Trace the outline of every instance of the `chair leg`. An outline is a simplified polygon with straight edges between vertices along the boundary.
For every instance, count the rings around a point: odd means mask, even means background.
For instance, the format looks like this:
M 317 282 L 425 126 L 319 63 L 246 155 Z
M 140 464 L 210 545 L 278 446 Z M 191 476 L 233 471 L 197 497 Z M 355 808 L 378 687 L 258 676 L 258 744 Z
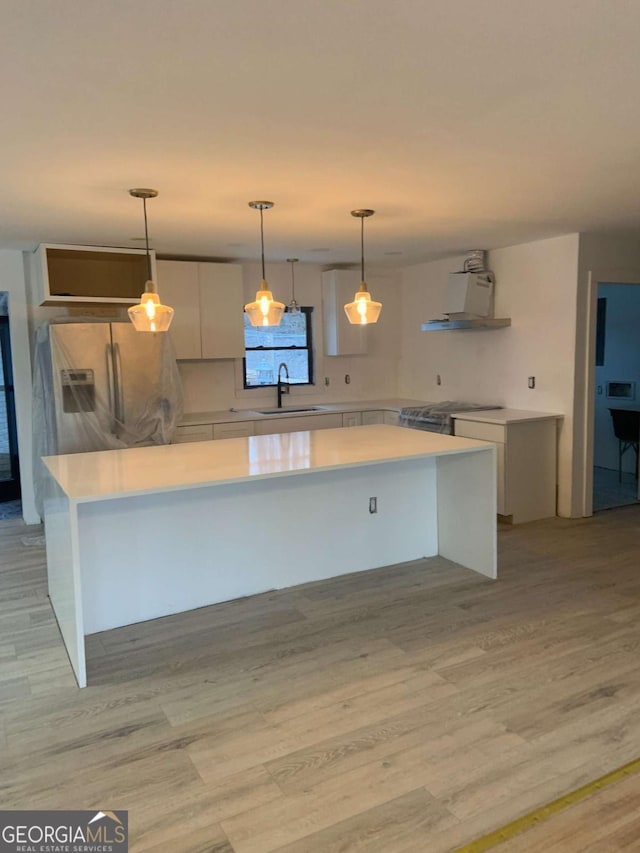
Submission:
M 619 483 L 623 482 L 622 481 L 622 456 L 623 458 L 622 442 L 623 441 L 619 440 Z

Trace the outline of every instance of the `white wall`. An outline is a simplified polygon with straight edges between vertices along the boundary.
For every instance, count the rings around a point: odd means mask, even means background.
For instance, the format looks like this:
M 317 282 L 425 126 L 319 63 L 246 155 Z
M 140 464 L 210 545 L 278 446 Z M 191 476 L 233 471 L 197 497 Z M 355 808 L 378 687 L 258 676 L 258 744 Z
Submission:
M 640 286 L 628 284 L 605 284 L 598 287 L 598 297 L 606 297 L 605 354 L 604 365 L 596 368 L 594 462 L 595 466 L 618 470 L 618 441 L 615 437 L 609 408 L 630 408 L 637 409 L 640 405 Z M 631 401 L 611 399 L 606 396 L 607 382 L 614 380 L 635 382 L 636 397 Z M 629 450 L 623 458 L 623 471 L 635 473 L 635 454 Z
M 302 400 L 306 404 L 347 400 L 383 399 L 397 396 L 397 368 L 400 351 L 401 288 L 399 274 L 392 272 L 366 273 L 372 296 L 384 304 L 379 322 L 365 330 L 371 342 L 367 355 L 347 357 L 329 357 L 324 355 L 324 339 L 322 326 L 321 265 L 298 263 L 295 270 L 296 300 L 303 306 L 313 306 L 313 332 L 316 385 L 306 387 L 293 387 L 285 405 L 292 406 Z M 249 409 L 257 405 L 275 405 L 275 388 L 243 390 L 241 360 L 180 362 L 180 370 L 184 386 L 186 412 L 226 410 L 233 407 Z M 287 263 L 269 263 L 266 271 L 270 287 L 276 299 L 288 304 L 291 297 L 291 270 Z M 247 264 L 243 266 L 245 302 L 252 301 L 261 278 L 260 264 Z M 348 373 L 351 381 L 347 385 L 343 379 Z M 329 378 L 329 387 L 324 384 L 325 376 Z
M 448 273 L 462 268 L 462 257 L 413 266 L 402 271 L 402 352 L 398 390 L 400 395 L 428 400 L 454 400 L 497 404 L 518 408 L 564 414 L 559 434 L 558 480 L 558 512 L 565 517 L 571 515 L 571 485 L 573 450 L 574 354 L 579 240 L 577 233 L 565 236 L 489 252 L 489 265 L 496 275 L 495 317 L 511 317 L 512 327 L 487 331 L 421 332 L 420 324 L 443 315 Z M 536 389 L 529 390 L 527 378 L 536 376 Z M 436 373 L 442 376 L 442 386 L 436 385 Z
M 9 319 L 14 380 L 16 413 L 23 515 L 25 522 L 31 524 L 39 523 L 40 519 L 35 507 L 33 483 L 31 417 L 31 363 L 25 288 L 25 276 L 22 252 L 17 250 L 0 250 L 0 290 L 9 292 Z

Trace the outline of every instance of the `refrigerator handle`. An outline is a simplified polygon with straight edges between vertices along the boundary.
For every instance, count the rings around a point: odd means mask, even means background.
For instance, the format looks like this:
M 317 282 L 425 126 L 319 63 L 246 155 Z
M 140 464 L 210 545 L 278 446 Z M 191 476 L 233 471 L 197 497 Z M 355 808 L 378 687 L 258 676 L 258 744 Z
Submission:
M 107 380 L 108 406 L 112 421 L 111 426 L 111 431 L 114 435 L 117 430 L 117 420 L 115 408 L 115 388 L 113 352 L 113 348 L 111 344 L 106 344 L 105 349 Z
M 120 347 L 118 343 L 113 343 L 114 357 L 114 382 L 115 404 L 115 411 L 117 434 L 119 434 L 120 429 L 124 423 L 124 398 L 122 382 L 122 373 Z

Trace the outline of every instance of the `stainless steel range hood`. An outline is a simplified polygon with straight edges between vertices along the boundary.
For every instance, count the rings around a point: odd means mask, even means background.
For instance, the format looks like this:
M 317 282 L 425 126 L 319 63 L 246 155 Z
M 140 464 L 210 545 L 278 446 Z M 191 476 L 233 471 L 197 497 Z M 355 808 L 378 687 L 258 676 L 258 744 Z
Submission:
M 511 318 L 491 318 L 455 319 L 451 319 L 431 320 L 421 325 L 421 331 L 474 330 L 491 329 L 502 328 L 511 326 Z
M 495 278 L 492 272 L 485 267 L 485 251 L 476 250 L 468 254 L 462 271 L 449 274 L 445 318 L 428 321 L 420 327 L 424 331 L 462 330 L 503 328 L 511 325 L 511 320 L 507 318 L 494 318 L 494 288 Z

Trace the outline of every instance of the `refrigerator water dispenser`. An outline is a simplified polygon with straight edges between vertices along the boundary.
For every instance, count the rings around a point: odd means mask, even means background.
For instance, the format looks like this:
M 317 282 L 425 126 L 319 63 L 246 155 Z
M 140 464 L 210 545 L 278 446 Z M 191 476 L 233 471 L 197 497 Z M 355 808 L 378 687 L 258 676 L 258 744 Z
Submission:
M 62 369 L 60 372 L 61 376 L 63 411 L 66 413 L 95 412 L 95 390 L 94 371 L 90 369 L 74 370 Z

